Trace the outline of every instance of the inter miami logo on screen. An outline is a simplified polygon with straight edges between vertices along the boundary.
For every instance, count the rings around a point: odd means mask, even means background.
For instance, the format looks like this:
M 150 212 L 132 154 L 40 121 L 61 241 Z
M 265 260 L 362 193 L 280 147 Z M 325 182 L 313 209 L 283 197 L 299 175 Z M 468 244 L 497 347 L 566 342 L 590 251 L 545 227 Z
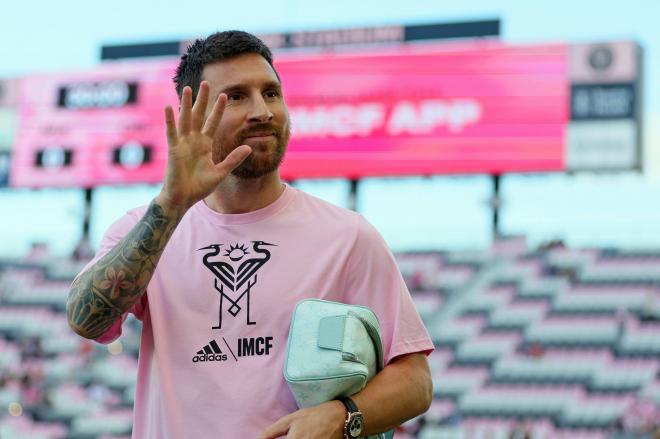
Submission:
M 264 264 L 269 261 L 271 254 L 267 247 L 276 245 L 260 241 L 252 241 L 252 250 L 243 244 L 230 245 L 228 249 L 222 249 L 223 244 L 212 244 L 197 250 L 208 250 L 203 256 L 203 264 L 215 275 L 214 286 L 220 297 L 217 326 L 213 326 L 212 329 L 222 329 L 223 304 L 226 299 L 229 303 L 227 311 L 235 318 L 242 309 L 241 302 L 245 297 L 247 326 L 257 324 L 250 319 L 250 310 L 251 290 L 257 282 L 257 273 Z

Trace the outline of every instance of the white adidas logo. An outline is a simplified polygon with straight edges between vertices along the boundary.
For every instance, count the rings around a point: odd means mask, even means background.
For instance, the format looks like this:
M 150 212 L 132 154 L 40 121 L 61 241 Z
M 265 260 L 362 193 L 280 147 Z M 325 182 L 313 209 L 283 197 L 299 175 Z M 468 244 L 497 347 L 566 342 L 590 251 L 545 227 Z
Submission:
M 210 342 L 197 352 L 195 356 L 191 359 L 193 363 L 201 362 L 214 361 L 227 361 L 227 355 L 222 353 L 222 352 L 215 340 L 211 340 Z

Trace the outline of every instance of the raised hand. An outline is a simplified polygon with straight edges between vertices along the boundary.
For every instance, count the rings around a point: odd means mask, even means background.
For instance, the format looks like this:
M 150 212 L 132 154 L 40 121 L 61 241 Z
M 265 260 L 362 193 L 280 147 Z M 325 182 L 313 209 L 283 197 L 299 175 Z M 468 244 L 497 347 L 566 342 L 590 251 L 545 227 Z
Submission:
M 206 118 L 206 112 L 209 96 L 209 83 L 202 81 L 198 95 L 193 107 L 191 88 L 187 86 L 183 89 L 177 126 L 172 106 L 168 106 L 165 110 L 168 146 L 168 161 L 162 191 L 155 200 L 165 208 L 173 208 L 186 210 L 198 201 L 209 195 L 225 177 L 243 161 L 251 152 L 251 148 L 244 144 L 235 149 L 221 162 L 216 164 L 212 159 L 212 151 L 213 139 L 222 118 L 227 98 L 225 94 L 219 95 L 210 114 Z

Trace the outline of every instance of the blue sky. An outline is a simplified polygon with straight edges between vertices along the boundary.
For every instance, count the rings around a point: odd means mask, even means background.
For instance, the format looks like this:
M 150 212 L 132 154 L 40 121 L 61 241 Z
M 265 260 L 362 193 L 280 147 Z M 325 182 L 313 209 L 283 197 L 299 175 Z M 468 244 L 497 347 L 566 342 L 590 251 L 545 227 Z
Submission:
M 498 17 L 503 20 L 503 39 L 512 42 L 587 41 L 631 38 L 640 41 L 647 50 L 651 78 L 660 72 L 660 65 L 656 57 L 660 36 L 657 18 L 660 12 L 660 2 L 653 0 L 630 0 L 625 2 L 610 0 L 555 0 L 551 1 L 515 0 L 463 0 L 459 2 L 420 0 L 394 1 L 389 0 L 333 1 L 303 0 L 270 1 L 254 0 L 247 2 L 205 1 L 182 2 L 117 0 L 102 3 L 77 0 L 63 0 L 56 2 L 24 2 L 5 0 L 1 9 L 0 44 L 0 77 L 39 71 L 67 70 L 94 65 L 98 58 L 100 44 L 108 43 L 164 40 L 200 36 L 219 29 L 238 28 L 256 32 L 272 32 L 386 24 L 404 24 Z M 651 91 L 652 101 L 658 101 L 657 92 Z
M 644 176 L 550 176 L 510 177 L 504 184 L 505 206 L 502 225 L 507 233 L 527 233 L 533 242 L 560 236 L 577 245 L 660 245 L 660 211 L 647 201 L 660 199 L 660 113 L 660 25 L 660 0 L 599 1 L 465 0 L 460 1 L 422 0 L 390 1 L 304 0 L 224 2 L 220 1 L 170 2 L 116 0 L 109 2 L 62 0 L 55 2 L 26 2 L 2 0 L 0 11 L 0 77 L 83 69 L 97 65 L 101 44 L 187 39 L 234 27 L 260 33 L 326 29 L 356 26 L 427 23 L 489 18 L 502 19 L 502 40 L 513 43 L 584 42 L 632 39 L 642 44 L 645 52 L 645 136 L 647 168 Z M 365 182 L 360 208 L 379 229 L 394 248 L 484 247 L 491 238 L 486 203 L 491 184 L 486 177 L 464 177 Z M 61 253 L 66 252 L 79 235 L 82 206 L 81 191 L 69 190 L 31 192 L 2 190 L 0 194 L 0 215 L 4 224 L 0 231 L 0 254 L 22 254 L 31 240 L 47 240 Z M 95 204 L 96 219 L 92 224 L 92 238 L 96 243 L 109 223 L 127 208 L 148 202 L 158 188 L 101 189 Z M 305 188 L 339 204 L 346 204 L 346 182 L 305 182 Z M 48 228 L 39 220 L 44 210 L 50 212 Z
M 660 148 L 660 95 L 660 86 L 656 78 L 660 78 L 660 27 L 657 22 L 660 11 L 660 0 L 551 0 L 463 0 L 459 1 L 421 0 L 394 1 L 390 0 L 312 0 L 192 1 L 188 3 L 165 1 L 115 0 L 111 2 L 94 2 L 79 0 L 63 0 L 55 2 L 22 2 L 14 0 L 4 0 L 0 12 L 0 78 L 38 72 L 71 70 L 93 66 L 98 62 L 101 44 L 187 39 L 224 29 L 237 28 L 259 33 L 325 29 L 356 26 L 426 23 L 488 18 L 500 18 L 503 24 L 502 40 L 513 43 L 584 42 L 631 39 L 641 43 L 645 51 L 645 133 L 647 146 L 653 145 L 649 154 L 651 175 L 660 176 L 660 154 L 656 157 L 655 150 Z

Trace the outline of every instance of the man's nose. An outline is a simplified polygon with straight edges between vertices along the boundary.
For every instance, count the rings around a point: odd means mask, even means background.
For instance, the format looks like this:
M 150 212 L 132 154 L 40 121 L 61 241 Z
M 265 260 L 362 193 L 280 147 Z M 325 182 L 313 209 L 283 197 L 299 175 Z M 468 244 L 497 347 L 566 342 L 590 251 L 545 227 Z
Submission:
M 260 94 L 252 99 L 251 107 L 248 116 L 249 122 L 258 122 L 262 123 L 271 121 L 273 117 L 273 114 L 263 98 Z

